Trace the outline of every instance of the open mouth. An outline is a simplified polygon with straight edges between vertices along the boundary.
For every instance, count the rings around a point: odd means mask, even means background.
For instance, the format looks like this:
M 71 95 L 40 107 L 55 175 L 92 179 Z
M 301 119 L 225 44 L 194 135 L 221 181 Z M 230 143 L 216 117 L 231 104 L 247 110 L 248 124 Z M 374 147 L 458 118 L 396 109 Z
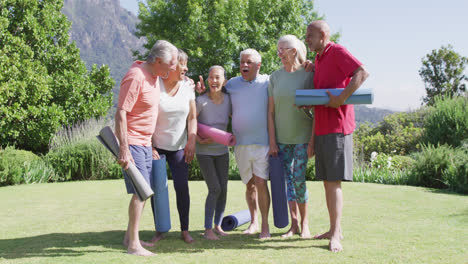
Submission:
M 247 69 L 242 69 L 242 72 L 247 73 L 250 71 Z

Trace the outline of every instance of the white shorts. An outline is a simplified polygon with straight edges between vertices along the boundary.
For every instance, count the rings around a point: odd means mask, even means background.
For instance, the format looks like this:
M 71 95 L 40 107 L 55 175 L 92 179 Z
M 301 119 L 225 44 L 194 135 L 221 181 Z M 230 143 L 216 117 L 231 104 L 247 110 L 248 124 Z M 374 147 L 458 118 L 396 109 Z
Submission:
M 269 169 L 268 156 L 269 148 L 268 146 L 254 145 L 239 145 L 241 146 L 236 146 L 234 150 L 235 154 L 236 161 L 242 181 L 245 185 L 249 182 L 252 177 L 252 174 L 266 180 L 270 179 L 269 178 Z

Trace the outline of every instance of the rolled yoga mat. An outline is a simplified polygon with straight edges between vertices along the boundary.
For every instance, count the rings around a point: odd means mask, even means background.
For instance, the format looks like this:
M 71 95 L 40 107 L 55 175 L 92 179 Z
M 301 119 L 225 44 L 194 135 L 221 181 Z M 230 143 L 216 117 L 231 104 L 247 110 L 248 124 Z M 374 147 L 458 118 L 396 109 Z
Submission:
M 131 182 L 140 201 L 144 201 L 153 195 L 154 193 L 149 185 L 144 178 L 140 172 L 133 163 L 130 163 L 127 171 L 123 171 L 128 175 Z M 107 126 L 100 130 L 98 137 L 97 138 L 117 159 L 119 154 L 119 144 L 115 135 L 110 127 Z
M 230 231 L 238 227 L 247 223 L 251 221 L 251 216 L 249 210 L 244 210 L 228 216 L 224 217 L 222 221 L 221 226 L 224 231 Z
M 215 128 L 199 123 L 198 124 L 197 129 L 197 133 L 200 137 L 205 138 L 211 138 L 214 142 L 228 146 L 234 146 L 236 143 L 235 138 L 232 134 L 222 130 Z
M 160 159 L 152 161 L 152 176 L 151 186 L 154 193 L 152 200 L 154 220 L 156 231 L 161 232 L 168 232 L 171 228 L 170 212 L 168 191 L 168 187 L 166 165 L 166 159 L 165 155 L 160 155 Z
M 286 227 L 289 223 L 288 210 L 288 204 L 286 194 L 286 185 L 284 175 L 284 171 L 281 159 L 279 156 L 275 157 L 270 156 L 269 159 L 270 181 L 271 187 L 272 205 L 273 211 L 274 225 L 278 228 L 282 228 Z
M 296 90 L 295 104 L 298 106 L 307 105 L 326 105 L 329 101 L 329 97 L 326 91 L 330 91 L 331 94 L 337 96 L 345 89 L 341 88 L 336 88 L 334 89 L 310 89 Z M 371 89 L 365 88 L 359 88 L 346 100 L 344 104 L 373 104 L 373 93 Z

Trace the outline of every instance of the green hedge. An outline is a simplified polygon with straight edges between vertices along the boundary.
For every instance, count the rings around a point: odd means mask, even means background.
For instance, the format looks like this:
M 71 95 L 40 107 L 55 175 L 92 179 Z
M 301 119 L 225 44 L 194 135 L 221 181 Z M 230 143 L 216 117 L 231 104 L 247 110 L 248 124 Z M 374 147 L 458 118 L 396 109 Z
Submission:
M 22 150 L 18 150 L 13 147 L 8 147 L 5 149 L 0 151 L 0 186 L 33 183 L 39 183 L 60 180 L 51 166 L 50 166 L 40 157 L 29 151 Z

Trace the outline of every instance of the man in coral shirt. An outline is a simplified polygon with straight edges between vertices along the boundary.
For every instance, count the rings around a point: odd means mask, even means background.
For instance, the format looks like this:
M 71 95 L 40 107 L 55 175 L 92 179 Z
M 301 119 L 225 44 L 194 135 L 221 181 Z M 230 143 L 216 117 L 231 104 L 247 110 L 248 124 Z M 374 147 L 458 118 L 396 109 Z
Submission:
M 343 105 L 347 98 L 362 85 L 369 74 L 360 62 L 343 47 L 330 41 L 330 29 L 326 21 L 314 21 L 307 26 L 306 41 L 310 50 L 317 52 L 315 63 L 314 89 L 345 88 L 339 96 L 334 96 L 327 90 L 330 100 L 327 105 L 316 106 L 312 136 L 309 142 L 308 149 L 309 158 L 316 154 L 316 177 L 324 182 L 326 198 L 330 221 L 330 230 L 320 235 L 315 235 L 315 239 L 330 239 L 329 248 L 332 252 L 342 251 L 341 241 L 342 237 L 341 228 L 341 220 L 343 201 L 341 186 L 341 181 L 353 181 L 353 145 L 352 134 L 355 128 L 354 111 L 353 105 Z
M 159 98 L 160 89 L 158 83 L 158 77 L 167 77 L 170 71 L 175 71 L 177 64 L 177 58 L 178 52 L 176 47 L 170 43 L 164 40 L 158 40 L 151 49 L 146 61 L 135 61 L 121 81 L 117 111 L 115 117 L 115 127 L 116 135 L 120 143 L 120 148 L 118 162 L 124 169 L 127 169 L 130 162 L 134 163 L 149 185 L 152 165 L 152 151 L 151 138 L 154 131 L 158 112 Z M 133 194 L 129 205 L 129 221 L 123 244 L 128 247 L 127 252 L 129 254 L 145 256 L 151 256 L 155 254 L 147 250 L 142 246 L 151 246 L 153 244 L 140 241 L 138 232 L 139 228 L 139 222 L 145 203 L 139 200 L 135 193 L 134 186 L 130 183 L 129 179 L 125 178 L 127 193 Z

